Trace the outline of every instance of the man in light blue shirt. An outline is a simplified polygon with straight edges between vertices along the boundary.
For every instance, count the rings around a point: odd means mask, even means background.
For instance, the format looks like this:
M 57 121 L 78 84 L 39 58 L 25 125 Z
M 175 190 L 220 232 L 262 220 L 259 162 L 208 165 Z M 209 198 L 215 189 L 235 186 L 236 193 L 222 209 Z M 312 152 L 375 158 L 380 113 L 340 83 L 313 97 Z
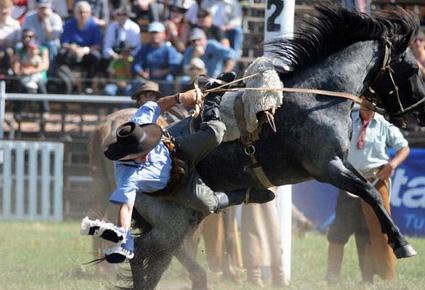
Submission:
M 61 17 L 57 14 L 52 11 L 51 6 L 51 0 L 37 0 L 37 10 L 27 15 L 22 25 L 22 29 L 30 29 L 34 32 L 37 37 L 38 44 L 42 45 L 48 48 L 49 54 L 49 60 L 52 61 L 57 54 L 60 46 L 60 37 L 63 30 L 63 23 Z
M 372 175 L 374 171 L 378 171 L 376 176 L 382 180 L 388 180 L 393 171 L 398 164 L 393 164 L 388 153 L 388 149 L 391 148 L 397 152 L 408 146 L 408 142 L 397 127 L 385 120 L 383 116 L 377 113 L 374 113 L 367 127 L 367 134 L 365 134 L 365 144 L 363 148 L 359 149 L 356 141 L 358 141 L 362 126 L 362 117 L 360 116 L 359 109 L 352 112 L 353 128 L 352 140 L 348 158 L 349 162 L 360 172 L 367 176 Z
M 338 197 L 334 221 L 330 227 L 328 235 L 329 246 L 328 257 L 328 268 L 326 278 L 331 283 L 338 279 L 340 272 L 344 248 L 351 234 L 355 235 L 360 266 L 363 282 L 372 282 L 375 273 L 385 280 L 392 280 L 395 276 L 395 257 L 387 242 L 387 236 L 381 232 L 381 228 L 376 216 L 370 207 L 364 202 L 354 198 L 344 192 L 340 192 Z M 409 153 L 408 143 L 398 128 L 385 120 L 383 116 L 364 107 L 352 112 L 353 130 L 348 160 L 360 173 L 374 185 L 381 195 L 385 207 L 390 213 L 390 178 L 394 171 L 407 157 Z M 393 148 L 396 152 L 393 158 L 388 155 L 388 148 Z

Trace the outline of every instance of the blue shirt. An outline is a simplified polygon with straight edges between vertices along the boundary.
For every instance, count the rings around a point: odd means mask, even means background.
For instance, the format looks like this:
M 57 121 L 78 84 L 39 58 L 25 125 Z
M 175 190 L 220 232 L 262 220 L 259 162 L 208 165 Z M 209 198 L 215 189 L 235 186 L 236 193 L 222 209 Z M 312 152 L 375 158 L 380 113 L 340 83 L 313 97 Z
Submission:
M 170 172 L 172 167 L 172 163 L 169 151 L 162 141 L 154 149 L 149 152 L 146 162 L 142 163 L 137 163 L 133 161 L 114 161 L 116 188 L 111 196 L 110 201 L 116 203 L 134 204 L 137 191 L 148 192 L 153 192 L 164 188 L 167 184 L 170 178 Z M 160 109 L 157 103 L 151 101 L 146 103 L 137 110 L 132 119 L 137 124 L 155 123 L 160 114 Z
M 403 136 L 401 132 L 397 127 L 385 120 L 383 116 L 377 113 L 375 113 L 366 130 L 365 139 L 365 145 L 363 149 L 357 149 L 357 142 L 362 124 L 358 109 L 352 112 L 353 128 L 353 132 L 351 142 L 351 147 L 348 156 L 348 161 L 358 170 L 363 173 L 376 169 L 389 162 L 388 148 L 392 148 L 397 151 L 409 145 L 407 141 Z
M 159 47 L 155 47 L 150 44 L 146 44 L 141 47 L 137 53 L 134 60 L 133 65 L 133 69 L 136 74 L 143 70 L 150 70 L 150 79 L 155 80 L 172 80 L 172 76 L 178 73 L 180 69 L 180 65 L 182 58 L 181 54 L 175 49 L 172 45 L 164 44 Z M 156 78 L 152 73 L 157 69 L 170 69 L 170 74 L 167 75 L 161 78 Z
M 213 77 L 217 77 L 224 69 L 224 65 L 227 60 L 234 59 L 238 56 L 234 50 L 223 45 L 217 41 L 212 39 L 208 39 L 204 54 L 201 58 L 205 64 L 208 76 Z M 190 63 L 192 56 L 193 51 L 193 47 L 191 46 L 186 49 L 183 58 L 183 68 L 186 68 Z
M 36 11 L 30 13 L 26 16 L 24 21 L 22 25 L 22 29 L 30 29 L 34 32 L 37 37 L 37 42 L 40 44 L 46 45 L 51 42 L 55 42 L 58 47 L 60 44 L 59 38 L 63 30 L 63 25 L 61 17 L 57 14 L 53 12 L 49 15 L 48 20 L 51 26 L 52 30 L 50 37 L 44 32 L 43 24 Z
M 85 46 L 92 47 L 90 46 L 101 45 L 102 40 L 101 31 L 99 25 L 97 25 L 91 16 L 81 31 L 78 27 L 76 19 L 74 17 L 66 22 L 64 28 L 61 38 L 61 44 L 67 43 L 71 44 L 73 43 L 83 47 Z

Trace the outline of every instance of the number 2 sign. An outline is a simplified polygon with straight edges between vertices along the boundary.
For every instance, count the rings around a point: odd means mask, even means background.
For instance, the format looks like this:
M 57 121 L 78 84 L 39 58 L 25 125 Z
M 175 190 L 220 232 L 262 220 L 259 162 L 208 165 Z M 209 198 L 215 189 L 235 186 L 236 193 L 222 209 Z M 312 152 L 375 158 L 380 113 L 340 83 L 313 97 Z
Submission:
M 265 41 L 275 38 L 282 37 L 291 37 L 293 33 L 294 12 L 295 8 L 295 0 L 267 0 L 266 4 L 265 19 Z

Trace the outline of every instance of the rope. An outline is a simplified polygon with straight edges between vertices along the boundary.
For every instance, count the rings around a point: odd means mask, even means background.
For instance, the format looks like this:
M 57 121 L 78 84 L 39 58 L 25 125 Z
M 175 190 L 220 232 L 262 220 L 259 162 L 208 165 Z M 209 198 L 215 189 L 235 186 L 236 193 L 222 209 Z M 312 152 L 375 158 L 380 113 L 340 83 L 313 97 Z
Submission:
M 238 88 L 221 89 L 217 88 L 208 90 L 210 92 L 218 92 L 237 91 L 241 90 L 250 91 L 278 91 L 294 93 L 306 93 L 323 95 L 349 99 L 368 108 L 372 110 L 376 110 L 375 105 L 369 101 L 361 98 L 355 95 L 348 93 L 339 92 L 324 90 L 317 89 L 295 88 L 266 88 L 236 87 Z
M 234 84 L 240 82 L 240 81 L 254 77 L 261 73 L 256 73 L 251 75 L 240 78 L 228 83 L 226 83 L 218 87 L 209 89 L 202 91 L 204 93 L 217 92 L 240 91 L 238 90 L 253 91 L 278 91 L 294 93 L 307 93 L 323 95 L 349 99 L 359 104 L 361 104 L 368 108 L 372 110 L 376 110 L 375 105 L 366 99 L 362 99 L 358 96 L 349 93 L 339 92 L 324 90 L 317 89 L 295 88 L 252 88 L 242 87 L 224 88 Z

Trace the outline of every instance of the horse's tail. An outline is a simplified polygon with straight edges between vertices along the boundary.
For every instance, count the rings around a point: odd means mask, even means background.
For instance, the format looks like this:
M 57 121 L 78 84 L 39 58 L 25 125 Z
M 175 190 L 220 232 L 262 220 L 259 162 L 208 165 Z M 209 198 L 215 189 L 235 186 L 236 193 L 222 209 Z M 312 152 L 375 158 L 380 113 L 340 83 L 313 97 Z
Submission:
M 90 168 L 90 174 L 92 178 L 92 188 L 90 209 L 96 214 L 101 216 L 98 218 L 105 218 L 105 213 L 107 206 L 107 202 L 108 200 L 107 195 L 111 193 L 115 185 L 114 180 L 114 175 L 112 163 L 103 156 L 104 147 L 103 147 L 105 136 L 109 135 L 110 126 L 107 124 L 98 125 L 90 137 L 89 144 Z

